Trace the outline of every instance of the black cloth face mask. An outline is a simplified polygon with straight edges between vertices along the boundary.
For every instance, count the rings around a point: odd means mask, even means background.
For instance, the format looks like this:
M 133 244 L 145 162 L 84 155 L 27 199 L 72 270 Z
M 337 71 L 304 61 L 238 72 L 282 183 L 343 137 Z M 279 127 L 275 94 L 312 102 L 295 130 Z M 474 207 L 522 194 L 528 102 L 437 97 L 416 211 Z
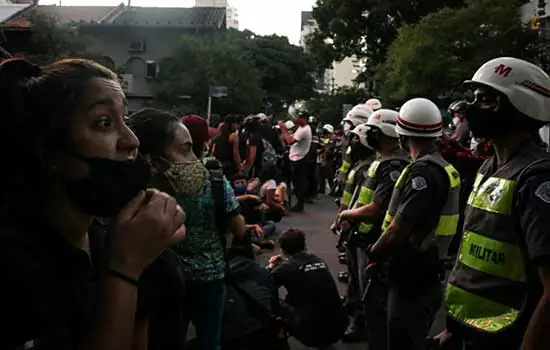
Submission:
M 104 158 L 89 158 L 74 154 L 71 155 L 86 163 L 89 168 L 88 174 L 85 178 L 76 180 L 64 180 L 63 183 L 69 198 L 84 212 L 95 216 L 108 218 L 116 215 L 141 191 L 146 189 L 151 177 L 150 165 L 143 157 L 139 156 L 134 160 L 120 161 Z

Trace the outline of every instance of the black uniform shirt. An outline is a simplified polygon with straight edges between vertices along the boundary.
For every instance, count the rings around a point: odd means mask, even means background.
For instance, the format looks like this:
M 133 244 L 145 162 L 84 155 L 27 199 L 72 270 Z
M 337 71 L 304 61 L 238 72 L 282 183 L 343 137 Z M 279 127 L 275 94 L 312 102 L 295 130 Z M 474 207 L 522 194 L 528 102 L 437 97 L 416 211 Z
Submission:
M 382 208 L 387 208 L 389 204 L 394 187 L 396 182 L 406 165 L 406 163 L 395 160 L 388 161 L 382 162 L 377 170 L 378 180 L 376 188 L 374 191 L 374 196 L 373 201 Z
M 413 223 L 413 234 L 427 234 L 433 231 L 438 224 L 441 212 L 447 200 L 450 184 L 448 177 L 444 170 L 440 167 L 430 162 L 424 161 L 417 161 L 410 165 L 403 187 L 402 186 L 403 196 L 401 202 L 397 210 L 396 216 Z

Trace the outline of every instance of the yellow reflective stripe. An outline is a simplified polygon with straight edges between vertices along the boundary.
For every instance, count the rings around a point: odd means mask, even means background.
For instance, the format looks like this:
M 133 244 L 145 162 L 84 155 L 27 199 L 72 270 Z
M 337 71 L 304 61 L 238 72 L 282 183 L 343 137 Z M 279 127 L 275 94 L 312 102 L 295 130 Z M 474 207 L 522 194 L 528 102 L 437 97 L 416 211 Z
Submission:
M 482 184 L 477 191 L 472 192 L 468 200 L 468 204 L 472 207 L 495 213 L 506 215 L 511 215 L 513 204 L 513 194 L 517 184 L 516 181 L 492 177 L 491 177 Z
M 339 171 L 344 174 L 345 174 L 349 171 L 350 167 L 351 164 L 347 161 L 344 160 L 341 167 L 340 167 Z
M 525 268 L 523 262 L 523 256 L 519 247 L 511 244 L 495 240 L 470 231 L 465 231 L 461 243 L 458 259 L 461 263 L 473 269 L 509 280 L 520 282 L 526 282 Z
M 357 203 L 356 201 L 356 206 L 361 206 L 367 204 L 369 204 L 372 200 L 372 199 L 374 192 L 370 189 L 365 186 L 362 186 L 359 193 Z
M 456 169 L 450 164 L 449 164 L 444 168 L 450 180 L 450 187 L 453 188 L 460 186 L 461 182 L 460 177 Z
M 409 166 L 408 166 L 404 168 L 396 182 L 394 188 L 401 188 L 404 184 L 404 182 L 409 170 Z
M 347 182 L 345 183 L 353 185 L 354 181 L 355 173 L 356 173 L 355 169 L 352 169 L 348 175 L 347 180 Z
M 386 212 L 382 226 L 382 230 L 383 232 L 387 230 L 387 229 L 391 223 L 393 219 L 393 216 L 390 215 L 389 212 Z
M 373 224 L 370 224 L 363 222 L 361 223 L 360 223 L 358 231 L 363 234 L 369 233 L 373 227 Z
M 457 225 L 458 227 L 459 214 L 455 214 L 453 215 L 441 215 L 437 226 L 435 232 L 436 235 L 441 236 L 452 236 L 456 234 Z
M 345 191 L 343 194 L 341 201 L 341 204 L 345 206 L 348 206 L 351 201 L 352 197 L 352 193 Z
M 371 177 L 375 177 L 377 169 L 380 164 L 380 161 L 376 160 L 370 166 L 368 170 L 368 176 Z
M 457 287 L 451 284 L 447 284 L 445 299 L 448 312 L 455 318 L 473 327 L 489 332 L 497 332 L 510 325 L 518 318 L 519 311 L 471 293 Z

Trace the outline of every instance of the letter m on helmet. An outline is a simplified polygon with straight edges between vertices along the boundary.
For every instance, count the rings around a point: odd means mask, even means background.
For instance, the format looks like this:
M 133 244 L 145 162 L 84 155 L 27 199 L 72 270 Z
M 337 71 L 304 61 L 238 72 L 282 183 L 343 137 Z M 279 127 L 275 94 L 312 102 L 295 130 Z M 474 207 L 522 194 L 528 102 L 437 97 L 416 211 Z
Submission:
M 502 63 L 495 68 L 495 73 L 498 74 L 507 78 L 512 71 L 512 68 L 504 65 Z

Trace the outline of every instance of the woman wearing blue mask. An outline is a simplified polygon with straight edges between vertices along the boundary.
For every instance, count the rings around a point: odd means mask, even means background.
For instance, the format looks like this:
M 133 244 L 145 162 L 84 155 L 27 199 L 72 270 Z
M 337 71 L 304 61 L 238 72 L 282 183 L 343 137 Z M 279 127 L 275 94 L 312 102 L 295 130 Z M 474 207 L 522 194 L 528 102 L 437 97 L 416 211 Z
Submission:
M 186 306 L 189 319 L 195 326 L 200 350 L 219 350 L 219 338 L 226 290 L 224 280 L 225 267 L 223 238 L 216 226 L 215 205 L 218 199 L 214 198 L 213 183 L 209 172 L 203 164 L 201 157 L 204 144 L 208 138 L 208 126 L 194 115 L 188 127 L 172 114 L 157 109 L 144 109 L 135 113 L 130 117 L 129 125 L 140 140 L 139 152 L 150 160 L 154 187 L 161 188 L 175 197 L 186 213 L 187 240 L 173 247 L 178 257 L 180 268 L 185 279 L 187 291 Z M 226 230 L 241 238 L 244 234 L 246 227 L 233 191 L 228 181 L 223 178 L 223 198 L 225 210 Z

